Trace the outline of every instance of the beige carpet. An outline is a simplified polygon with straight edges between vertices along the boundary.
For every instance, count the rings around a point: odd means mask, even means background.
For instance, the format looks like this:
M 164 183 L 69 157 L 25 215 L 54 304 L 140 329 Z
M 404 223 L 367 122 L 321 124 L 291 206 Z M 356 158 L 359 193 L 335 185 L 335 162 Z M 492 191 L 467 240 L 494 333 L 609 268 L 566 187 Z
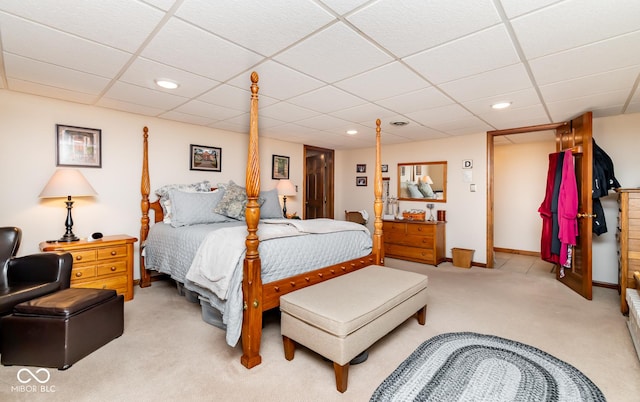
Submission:
M 640 365 L 619 307 L 618 291 L 594 287 L 594 301 L 585 300 L 555 280 L 548 265 L 534 259 L 516 256 L 507 261 L 503 254 L 496 270 L 456 268 L 447 263 L 434 267 L 388 259 L 386 265 L 425 273 L 430 276 L 427 326 L 419 326 L 414 319 L 409 320 L 371 348 L 368 362 L 350 368 L 348 392 L 340 394 L 336 391 L 332 365 L 306 349 L 297 349 L 294 361 L 284 360 L 277 316 L 267 316 L 262 345 L 263 363 L 249 371 L 239 363 L 241 349 L 226 346 L 223 331 L 202 322 L 199 307 L 184 300 L 169 283 L 156 283 L 150 288 L 135 290 L 135 300 L 125 303 L 125 334 L 83 359 L 66 371 L 50 370 L 51 376 L 45 387 L 18 388 L 17 372 L 21 367 L 0 367 L 0 400 L 51 401 L 162 401 L 166 400 L 255 401 L 367 401 L 375 389 L 418 345 L 436 334 L 459 331 L 470 331 L 500 336 L 535 346 L 573 365 L 587 375 L 603 392 L 609 402 L 640 400 Z

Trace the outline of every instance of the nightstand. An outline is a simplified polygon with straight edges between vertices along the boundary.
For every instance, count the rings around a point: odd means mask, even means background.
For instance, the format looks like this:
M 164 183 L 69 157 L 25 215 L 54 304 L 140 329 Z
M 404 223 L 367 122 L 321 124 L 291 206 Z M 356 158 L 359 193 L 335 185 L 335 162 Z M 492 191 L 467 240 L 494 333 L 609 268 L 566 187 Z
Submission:
M 125 296 L 126 301 L 132 300 L 134 295 L 133 290 L 133 245 L 138 239 L 125 235 L 106 236 L 101 239 L 89 242 L 85 239 L 73 242 L 56 242 L 52 243 L 40 242 L 40 250 L 45 252 L 58 251 L 70 252 L 73 257 L 73 263 L 71 281 L 71 288 L 89 288 L 112 289 Z

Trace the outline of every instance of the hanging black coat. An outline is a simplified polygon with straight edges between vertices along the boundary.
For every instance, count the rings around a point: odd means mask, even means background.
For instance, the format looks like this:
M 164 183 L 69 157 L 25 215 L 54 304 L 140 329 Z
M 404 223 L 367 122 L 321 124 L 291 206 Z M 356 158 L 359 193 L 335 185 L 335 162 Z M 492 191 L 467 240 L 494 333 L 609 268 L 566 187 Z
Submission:
M 595 216 L 592 220 L 592 231 L 598 236 L 607 232 L 606 219 L 605 221 L 604 210 L 601 203 L 600 198 L 608 195 L 609 190 L 619 188 L 620 184 L 615 177 L 613 161 L 605 151 L 596 144 L 595 140 L 593 140 L 593 185 L 592 189 L 593 207 L 593 213 Z

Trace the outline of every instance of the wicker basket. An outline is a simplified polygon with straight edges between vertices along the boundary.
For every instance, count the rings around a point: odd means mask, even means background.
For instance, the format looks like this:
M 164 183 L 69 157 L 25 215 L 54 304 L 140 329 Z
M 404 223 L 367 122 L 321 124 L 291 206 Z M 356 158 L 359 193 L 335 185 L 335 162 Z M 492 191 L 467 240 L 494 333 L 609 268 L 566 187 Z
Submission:
M 410 220 L 423 221 L 425 220 L 426 212 L 406 212 L 406 211 L 402 213 L 404 221 L 405 220 Z

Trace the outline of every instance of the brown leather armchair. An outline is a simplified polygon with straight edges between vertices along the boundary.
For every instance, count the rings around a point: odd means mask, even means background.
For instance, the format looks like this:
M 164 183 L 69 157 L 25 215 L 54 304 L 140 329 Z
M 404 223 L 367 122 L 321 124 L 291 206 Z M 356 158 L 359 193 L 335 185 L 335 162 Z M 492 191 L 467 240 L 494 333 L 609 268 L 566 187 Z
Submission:
M 15 257 L 21 242 L 21 229 L 14 227 L 0 227 L 0 317 L 11 313 L 15 305 L 56 291 L 70 287 L 71 272 L 73 259 L 70 253 L 38 253 L 19 257 Z

